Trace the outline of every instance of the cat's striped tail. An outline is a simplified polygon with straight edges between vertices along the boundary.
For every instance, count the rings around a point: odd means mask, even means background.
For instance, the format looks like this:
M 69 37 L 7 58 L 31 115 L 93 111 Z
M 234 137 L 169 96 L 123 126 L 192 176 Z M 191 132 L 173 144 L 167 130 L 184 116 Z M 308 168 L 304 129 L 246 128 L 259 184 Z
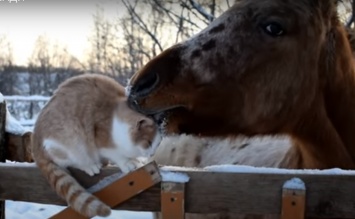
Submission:
M 90 218 L 96 216 L 100 216 L 105 217 L 111 215 L 111 208 L 102 202 L 96 197 L 85 190 L 66 170 L 57 165 L 53 162 L 43 153 L 40 154 L 43 156 L 35 156 L 35 160 L 37 165 L 47 179 L 52 188 L 56 191 L 58 195 L 67 201 L 68 205 L 72 207 L 76 211 L 85 216 Z

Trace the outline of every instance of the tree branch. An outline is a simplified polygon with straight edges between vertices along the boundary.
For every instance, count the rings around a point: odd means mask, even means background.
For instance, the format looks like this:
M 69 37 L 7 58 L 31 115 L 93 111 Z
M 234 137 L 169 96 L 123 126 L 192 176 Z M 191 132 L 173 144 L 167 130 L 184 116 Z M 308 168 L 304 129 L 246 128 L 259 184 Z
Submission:
M 214 16 L 210 14 L 198 3 L 194 0 L 189 0 L 190 3 L 193 8 L 197 11 L 206 19 L 210 22 L 212 22 L 214 20 Z
M 137 23 L 141 29 L 149 35 L 154 42 L 159 48 L 161 52 L 163 51 L 163 47 L 161 45 L 159 41 L 156 37 L 149 29 L 140 16 L 139 16 L 131 5 L 130 3 L 126 2 L 126 0 L 122 0 L 123 3 L 128 10 L 132 17 L 136 18 L 138 22 Z
M 172 22 L 173 22 L 177 25 L 178 25 L 178 21 L 177 23 L 171 15 L 175 16 L 177 18 L 183 20 L 181 21 L 185 21 L 193 26 L 197 28 L 201 28 L 197 24 L 193 22 L 189 19 L 187 19 L 181 15 L 179 15 L 170 10 L 166 9 L 158 0 L 153 0 L 156 5 L 165 12 L 166 12 L 166 13 Z M 185 7 L 181 8 L 184 9 L 184 8 Z

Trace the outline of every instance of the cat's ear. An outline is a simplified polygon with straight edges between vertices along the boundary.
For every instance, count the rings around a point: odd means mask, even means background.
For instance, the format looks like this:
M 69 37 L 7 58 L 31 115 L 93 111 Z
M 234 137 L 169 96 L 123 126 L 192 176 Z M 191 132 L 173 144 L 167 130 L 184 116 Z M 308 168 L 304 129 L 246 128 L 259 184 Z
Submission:
M 136 128 L 139 130 L 140 130 L 148 124 L 148 120 L 144 118 L 139 120 L 138 120 L 136 124 Z

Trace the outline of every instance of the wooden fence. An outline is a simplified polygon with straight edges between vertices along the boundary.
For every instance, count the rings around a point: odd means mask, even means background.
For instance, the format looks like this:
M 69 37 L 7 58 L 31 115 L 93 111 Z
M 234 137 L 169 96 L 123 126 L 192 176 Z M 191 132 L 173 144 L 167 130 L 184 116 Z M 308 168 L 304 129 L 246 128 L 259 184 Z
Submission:
M 213 172 L 202 169 L 187 170 L 182 169 L 172 172 L 188 175 L 189 182 L 181 184 L 177 183 L 168 190 L 164 189 L 168 182 L 163 179 L 152 186 L 139 192 L 134 196 L 114 207 L 114 209 L 140 211 L 164 212 L 164 208 L 168 209 L 167 202 L 179 200 L 176 191 L 180 191 L 181 197 L 180 206 L 173 209 L 180 209 L 183 215 L 187 213 L 197 213 L 201 214 L 226 212 L 240 214 L 269 215 L 281 215 L 283 219 L 301 219 L 305 217 L 322 218 L 355 218 L 355 174 L 313 174 L 309 172 L 289 173 L 281 172 L 239 173 Z M 50 187 L 34 164 L 12 163 L 2 163 L 0 167 L 0 200 L 24 201 L 48 204 L 65 205 L 64 201 L 60 199 Z M 29 145 L 28 134 L 20 136 L 4 132 L 5 105 L 0 103 L 0 158 L 2 162 L 6 159 L 11 160 L 30 161 L 26 149 Z M 70 170 L 74 177 L 86 188 L 91 187 L 106 177 L 111 176 L 118 173 L 118 168 L 109 167 L 102 170 L 98 176 L 90 177 L 78 170 Z M 285 188 L 285 182 L 293 178 L 301 179 L 305 185 L 305 190 L 297 188 Z M 2 202 L 0 219 L 4 219 L 4 207 Z M 11 155 L 5 151 L 14 151 Z M 153 164 L 148 164 L 151 168 L 155 168 Z M 171 215 L 164 218 L 173 219 Z M 170 195 L 177 196 L 169 199 Z M 130 181 L 130 185 L 134 184 Z

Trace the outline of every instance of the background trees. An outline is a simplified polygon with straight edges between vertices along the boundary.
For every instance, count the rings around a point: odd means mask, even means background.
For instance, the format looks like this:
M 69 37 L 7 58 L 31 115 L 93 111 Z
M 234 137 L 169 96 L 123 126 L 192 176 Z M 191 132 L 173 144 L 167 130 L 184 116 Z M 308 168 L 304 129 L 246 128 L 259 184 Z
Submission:
M 106 74 L 115 78 L 124 85 L 127 79 L 152 58 L 173 44 L 185 40 L 204 28 L 212 21 L 233 4 L 234 0 L 116 0 L 114 7 L 120 9 L 114 17 L 108 17 L 103 6 L 98 4 L 95 12 L 92 16 L 92 32 L 88 38 L 88 50 L 87 57 L 78 59 L 69 53 L 65 46 L 54 42 L 45 35 L 39 36 L 26 66 L 16 66 L 13 58 L 11 41 L 5 36 L 0 36 L 0 82 L 1 92 L 6 95 L 22 94 L 31 95 L 35 94 L 49 96 L 64 79 L 85 72 Z M 349 0 L 340 0 L 339 9 L 343 23 L 351 29 L 354 25 L 354 19 L 352 15 L 353 1 Z

